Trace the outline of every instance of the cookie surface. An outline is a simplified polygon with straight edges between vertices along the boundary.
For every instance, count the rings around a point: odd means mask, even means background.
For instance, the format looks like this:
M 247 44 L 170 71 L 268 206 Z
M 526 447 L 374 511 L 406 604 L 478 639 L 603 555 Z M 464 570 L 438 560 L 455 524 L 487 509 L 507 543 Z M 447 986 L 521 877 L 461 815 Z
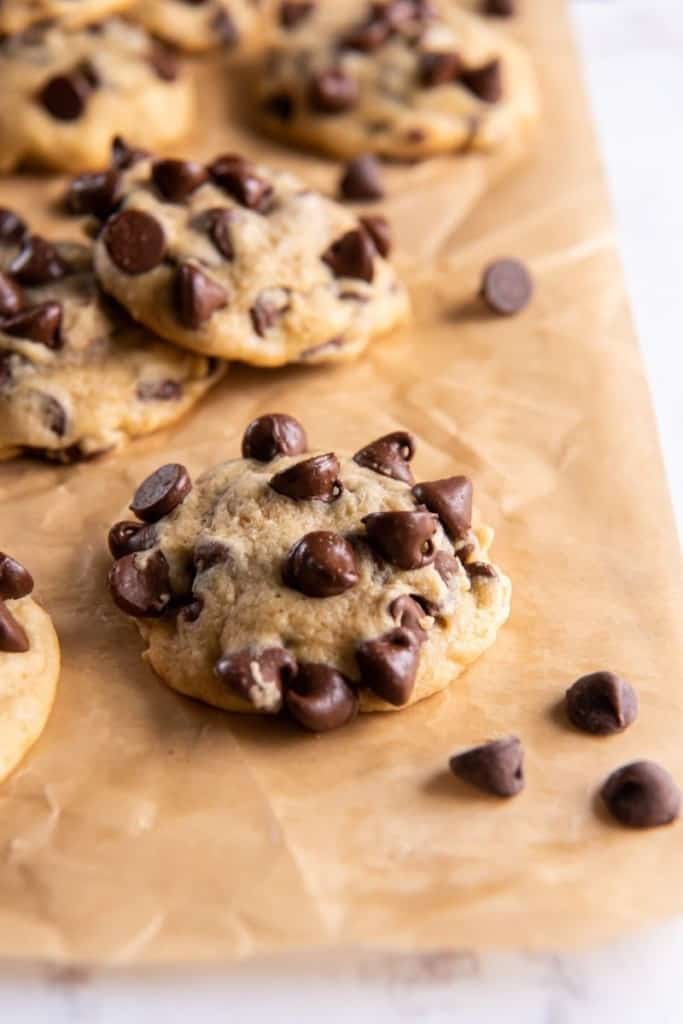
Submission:
M 54 701 L 60 669 L 60 651 L 58 639 L 50 617 L 30 596 L 33 586 L 31 576 L 16 562 L 0 551 L 0 782 L 12 771 L 43 732 Z
M 52 20 L 58 20 L 64 27 L 72 29 L 103 19 L 129 8 L 135 0 L 4 0 L 0 7 L 0 32 L 11 34 L 21 32 L 38 22 Z
M 138 320 L 169 341 L 203 353 L 265 366 L 277 366 L 292 362 L 321 362 L 349 360 L 359 354 L 376 335 L 382 334 L 404 321 L 408 312 L 408 296 L 385 255 L 390 247 L 387 224 L 380 218 L 360 220 L 340 204 L 308 188 L 295 176 L 250 164 L 241 157 L 226 154 L 207 166 L 187 161 L 139 161 L 123 175 L 116 212 L 108 218 L 95 244 L 95 269 L 102 286 Z
M 173 56 L 139 27 L 116 19 L 71 33 L 55 25 L 43 26 L 0 41 L 0 91 L 4 99 L 0 109 L 0 171 L 7 172 L 20 165 L 33 165 L 60 170 L 78 171 L 105 164 L 113 137 L 124 132 L 132 143 L 164 145 L 182 137 L 189 129 L 194 112 L 194 94 L 190 80 L 179 71 Z
M 530 63 L 520 48 L 483 19 L 463 10 L 451 0 L 387 0 L 383 3 L 352 0 L 347 3 L 282 3 L 279 32 L 254 78 L 260 125 L 273 137 L 346 159 L 368 152 L 393 159 L 412 160 L 439 154 L 474 150 L 489 151 L 526 138 L 538 117 L 537 93 Z
M 262 417 L 248 428 L 243 448 L 248 457 L 219 464 L 192 482 L 182 466 L 164 466 L 139 487 L 131 506 L 142 522 L 116 524 L 109 537 L 116 560 L 109 577 L 112 594 L 119 607 L 133 615 L 147 644 L 146 659 L 165 682 L 180 692 L 228 710 L 278 712 L 284 704 L 300 722 L 319 731 L 345 723 L 357 711 L 387 710 L 416 702 L 444 688 L 492 644 L 509 611 L 510 582 L 487 558 L 493 532 L 486 526 L 471 526 L 471 486 L 464 476 L 413 487 L 409 463 L 415 444 L 403 431 L 380 439 L 351 458 L 307 451 L 304 430 L 287 416 Z
M 40 237 L 27 235 L 21 243 L 0 246 L 0 460 L 29 450 L 63 461 L 85 458 L 115 448 L 132 438 L 169 425 L 186 413 L 224 373 L 222 364 L 169 346 L 132 321 L 100 292 L 92 271 L 91 248 L 70 243 L 50 243 Z
M 131 16 L 160 38 L 184 50 L 192 52 L 201 52 L 220 46 L 232 48 L 248 40 L 262 23 L 262 12 L 266 0 L 165 0 L 138 0 L 131 12 Z

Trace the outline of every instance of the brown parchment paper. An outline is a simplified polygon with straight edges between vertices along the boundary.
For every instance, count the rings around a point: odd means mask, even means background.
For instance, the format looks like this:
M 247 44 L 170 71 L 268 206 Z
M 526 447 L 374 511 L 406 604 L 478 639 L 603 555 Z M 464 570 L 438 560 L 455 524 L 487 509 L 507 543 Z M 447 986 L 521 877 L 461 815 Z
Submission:
M 636 757 L 660 759 L 683 783 L 683 686 L 680 561 L 642 367 L 631 326 L 609 211 L 563 0 L 525 3 L 526 14 L 513 29 L 530 45 L 541 78 L 545 113 L 535 160 L 491 193 L 464 227 L 461 215 L 501 166 L 476 158 L 391 169 L 387 210 L 397 226 L 399 262 L 414 291 L 415 324 L 350 367 L 259 371 L 236 367 L 195 416 L 114 456 L 68 469 L 20 462 L 0 467 L 0 546 L 29 564 L 61 636 L 64 666 L 55 711 L 40 743 L 0 791 L 0 955 L 104 963 L 217 960 L 305 948 L 320 950 L 366 946 L 419 951 L 435 948 L 538 947 L 588 943 L 683 909 L 683 826 L 632 834 L 609 823 L 595 802 L 595 792 L 609 770 Z M 145 473 L 172 458 L 195 472 L 238 451 L 242 427 L 257 413 L 278 409 L 302 418 L 316 447 L 350 450 L 399 425 L 419 436 L 418 478 L 466 472 L 474 477 L 480 510 L 498 531 L 494 555 L 514 579 L 513 613 L 495 648 L 447 692 L 402 713 L 362 717 L 353 727 L 317 739 L 277 722 L 224 715 L 175 696 L 142 664 L 137 629 L 114 610 L 105 592 L 105 532 Z M 622 672 L 636 683 L 642 700 L 639 721 L 623 736 L 598 741 L 569 730 L 556 708 L 566 686 L 581 673 L 603 666 Z M 500 802 L 468 791 L 445 773 L 447 758 L 457 747 L 514 732 L 526 745 L 528 788 L 515 800 Z M 537 281 L 536 300 L 525 314 L 508 321 L 487 317 L 472 300 L 483 264 L 506 253 L 528 260 Z M 208 91 L 198 147 L 205 153 L 237 146 L 297 168 L 315 183 L 331 187 L 338 169 L 220 127 Z M 0 183 L 0 201 L 42 217 L 56 184 L 15 179 Z

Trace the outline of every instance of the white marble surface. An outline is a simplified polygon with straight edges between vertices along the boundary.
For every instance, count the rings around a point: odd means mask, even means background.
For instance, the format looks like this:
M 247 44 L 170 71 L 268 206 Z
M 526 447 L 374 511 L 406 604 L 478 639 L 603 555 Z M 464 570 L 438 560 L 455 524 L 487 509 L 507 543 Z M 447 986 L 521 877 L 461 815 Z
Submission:
M 678 1024 L 683 1018 L 679 994 L 683 944 L 683 922 L 673 922 L 653 931 L 583 955 L 449 956 L 412 958 L 364 957 L 310 971 L 305 963 L 262 965 L 204 975 L 179 971 L 138 975 L 91 976 L 51 971 L 8 971 L 0 977 L 2 1018 L 15 1024 L 120 1024 L 213 1022 L 325 1024 L 447 1024 L 493 1024 L 503 1020 L 516 1024 Z M 683 6 L 680 0 L 574 0 L 574 11 L 619 226 L 623 256 L 637 324 L 650 377 L 679 527 L 683 526 L 683 409 L 679 350 L 683 342 L 683 190 L 679 160 L 683 153 L 680 107 L 683 96 Z

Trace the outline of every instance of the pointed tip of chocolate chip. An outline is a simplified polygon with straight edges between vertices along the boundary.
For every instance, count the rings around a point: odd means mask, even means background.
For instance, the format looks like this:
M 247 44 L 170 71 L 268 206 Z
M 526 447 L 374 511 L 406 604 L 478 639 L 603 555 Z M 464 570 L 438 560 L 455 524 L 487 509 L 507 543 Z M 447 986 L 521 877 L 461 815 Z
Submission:
M 438 516 L 449 536 L 455 540 L 460 539 L 471 529 L 473 488 L 470 480 L 464 476 L 455 476 L 449 478 L 419 483 L 412 488 L 413 495 L 417 501 Z
M 468 69 L 462 72 L 459 80 L 478 98 L 487 103 L 497 103 L 503 98 L 503 83 L 501 62 L 497 58 L 480 67 Z
M 413 692 L 419 667 L 421 640 L 413 630 L 404 626 L 399 626 L 376 638 L 362 642 L 357 648 L 356 655 L 362 685 L 393 706 L 401 707 L 409 702 Z
M 68 212 L 78 216 L 83 215 L 91 215 L 103 221 L 114 212 L 121 198 L 122 177 L 118 170 L 112 168 L 102 172 L 87 172 L 79 175 L 70 182 L 65 199 L 65 205 Z
M 389 257 L 392 247 L 392 237 L 391 226 L 389 222 L 384 216 L 378 215 L 361 217 L 359 222 L 362 230 L 367 234 L 379 255 L 385 259 Z
M 679 817 L 681 808 L 681 791 L 671 775 L 660 765 L 649 761 L 641 761 L 622 766 L 610 775 L 601 790 L 601 797 L 609 813 L 621 824 L 633 828 L 649 828 L 668 825 Z
M 173 285 L 175 306 L 180 323 L 189 330 L 198 330 L 217 312 L 229 304 L 228 292 L 218 283 L 193 264 L 183 263 L 177 268 Z
M 471 748 L 455 755 L 449 761 L 450 770 L 457 777 L 481 790 L 502 797 L 511 797 L 521 792 L 525 784 L 523 765 L 524 752 L 520 740 L 516 737 L 508 737 Z
M 406 431 L 395 431 L 379 438 L 357 451 L 353 457 L 354 461 L 359 465 L 382 475 L 408 483 L 412 484 L 413 480 L 412 472 L 409 464 L 414 456 L 416 447 L 415 437 Z
M 24 629 L 4 603 L 0 599 L 0 653 L 26 653 L 30 647 L 29 639 Z
M 350 278 L 362 280 L 371 283 L 374 277 L 374 264 L 375 246 L 370 235 L 361 229 L 352 229 L 331 244 L 321 257 L 336 278 Z
M 60 331 L 62 320 L 62 304 L 55 301 L 47 301 L 30 307 L 3 322 L 2 329 L 5 333 L 15 337 L 23 338 L 44 345 L 50 349 L 55 350 L 61 347 L 61 340 Z
M 629 682 L 613 673 L 606 671 L 599 671 L 581 677 L 566 691 L 565 700 L 567 715 L 574 726 L 583 731 L 597 735 L 609 735 L 623 731 L 635 721 L 638 711 L 638 698 L 635 690 Z
M 340 181 L 339 188 L 340 198 L 359 201 L 375 201 L 383 198 L 385 193 L 382 181 L 380 165 L 376 157 L 371 154 L 364 154 L 351 161 L 345 168 Z
M 7 554 L 0 552 L 0 600 L 17 599 L 27 596 L 33 591 L 34 583 L 32 576 L 22 564 Z

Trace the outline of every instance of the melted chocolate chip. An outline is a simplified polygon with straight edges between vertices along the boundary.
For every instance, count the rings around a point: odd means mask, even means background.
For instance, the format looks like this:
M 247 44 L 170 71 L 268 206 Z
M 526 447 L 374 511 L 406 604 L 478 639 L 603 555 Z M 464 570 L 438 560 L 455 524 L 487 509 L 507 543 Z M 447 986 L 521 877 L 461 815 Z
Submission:
M 163 229 L 155 218 L 141 210 L 129 209 L 116 214 L 107 221 L 103 230 L 103 240 L 111 259 L 118 269 L 129 275 L 140 275 L 153 269 L 161 263 L 165 250 L 165 238 Z
M 421 55 L 418 72 L 421 85 L 426 88 L 431 88 L 450 83 L 458 79 L 463 69 L 462 60 L 457 52 L 426 52 Z
M 0 207 L 0 243 L 5 244 L 11 244 L 20 242 L 28 231 L 25 222 L 18 215 L 8 208 Z
M 149 554 L 134 553 L 125 555 L 114 563 L 109 574 L 109 586 L 112 597 L 119 608 L 129 615 L 141 618 L 161 616 L 168 607 L 172 596 L 168 564 L 164 555 L 159 549 Z
M 496 572 L 493 566 L 490 563 L 474 561 L 476 562 L 467 562 L 464 566 L 468 576 L 476 578 L 496 578 Z
M 345 199 L 361 201 L 372 201 L 382 199 L 384 195 L 384 190 L 381 178 L 380 165 L 376 157 L 371 154 L 366 154 L 358 157 L 350 162 L 346 167 L 341 178 L 339 188 L 340 196 Z
M 193 563 L 197 573 L 202 573 L 218 565 L 225 565 L 231 560 L 232 556 L 230 547 L 225 543 L 214 538 L 201 538 L 196 543 L 193 554 Z
M 209 179 L 208 170 L 201 164 L 192 160 L 166 159 L 154 163 L 152 170 L 152 178 L 161 195 L 166 199 L 175 203 L 181 203 L 198 188 Z
M 47 81 L 38 94 L 38 100 L 45 109 L 53 118 L 63 121 L 73 121 L 78 119 L 83 115 L 93 85 L 80 68 L 67 73 L 55 75 Z
M 501 100 L 503 95 L 503 86 L 500 60 L 495 59 L 479 68 L 466 70 L 461 73 L 460 80 L 473 94 L 483 101 L 489 103 L 495 103 Z
M 436 517 L 427 511 L 395 511 L 366 515 L 363 520 L 371 546 L 387 561 L 403 570 L 411 570 L 421 568 L 433 563 L 435 555 L 435 547 L 432 539 L 436 529 Z
M 565 696 L 567 715 L 574 726 L 583 731 L 599 735 L 609 735 L 623 731 L 635 721 L 638 711 L 638 696 L 629 682 L 611 672 L 601 671 L 580 677 L 567 691 Z
M 265 337 L 269 329 L 275 326 L 289 307 L 289 295 L 281 289 L 282 294 L 275 298 L 273 294 L 275 290 L 271 289 L 260 294 L 256 299 L 249 312 L 254 330 L 260 337 Z
M 382 699 L 395 706 L 405 705 L 409 701 L 413 691 L 419 665 L 420 641 L 413 630 L 402 627 L 398 627 L 375 639 L 363 642 L 358 648 L 356 654 L 362 684 Z
M 102 221 L 113 213 L 120 201 L 122 193 L 122 179 L 120 173 L 115 169 L 110 169 L 106 171 L 82 174 L 72 180 L 67 191 L 65 202 L 68 212 L 77 215 L 93 215 Z
M 349 724 L 356 716 L 358 709 L 358 699 L 357 694 L 351 683 L 339 672 L 329 665 L 314 663 L 300 663 L 295 677 L 290 684 L 285 694 L 285 703 L 289 712 L 297 722 L 313 732 L 326 732 Z
M 434 561 L 434 567 L 446 586 L 449 586 L 453 578 L 458 575 L 459 569 L 458 559 L 446 551 L 441 550 L 436 553 Z
M 148 62 L 159 78 L 164 81 L 170 82 L 174 81 L 178 78 L 179 70 L 177 55 L 171 48 L 157 40 L 155 40 L 148 54 Z
M 313 110 L 320 114 L 333 115 L 344 113 L 353 108 L 358 101 L 359 91 L 356 81 L 340 68 L 330 68 L 313 76 L 309 84 L 308 96 L 309 104 Z
M 0 599 L 4 600 L 22 598 L 29 595 L 33 591 L 34 583 L 33 578 L 23 565 L 5 553 L 0 552 Z
M 461 540 L 471 527 L 472 513 L 472 485 L 469 479 L 463 476 L 454 477 L 418 484 L 411 489 L 416 500 L 438 516 L 445 530 L 452 539 Z
M 353 457 L 356 463 L 381 475 L 409 483 L 413 482 L 412 472 L 409 464 L 415 453 L 415 438 L 406 431 L 395 431 L 379 438 L 358 451 Z
M 294 544 L 287 556 L 283 569 L 283 580 L 287 586 L 311 597 L 323 598 L 339 595 L 354 586 L 358 581 L 358 569 L 352 545 L 341 535 L 328 531 L 315 531 L 307 534 Z
M 374 16 L 372 11 L 367 18 L 350 29 L 343 37 L 340 42 L 340 46 L 344 49 L 350 49 L 365 53 L 373 53 L 386 43 L 392 34 L 392 27 L 388 20 L 380 16 Z
M 332 452 L 301 461 L 274 475 L 270 481 L 270 487 L 277 492 L 297 500 L 318 499 L 328 503 L 339 498 L 342 488 L 339 478 L 339 461 Z
M 119 559 L 126 555 L 147 550 L 156 544 L 156 532 L 153 526 L 143 524 L 133 521 L 121 521 L 112 526 L 108 534 L 108 546 L 113 559 Z
M 501 797 L 510 797 L 518 794 L 525 786 L 523 766 L 524 751 L 518 737 L 509 737 L 504 739 L 493 741 L 465 751 L 452 757 L 449 762 L 452 773 L 468 783 L 482 790 Z
M 312 14 L 316 6 L 313 0 L 285 0 L 280 4 L 279 11 L 279 21 L 281 26 L 288 30 L 296 28 Z
M 389 613 L 398 626 L 411 630 L 421 643 L 428 637 L 426 631 L 422 624 L 427 616 L 425 610 L 422 606 L 413 596 L 405 594 L 394 599 L 389 606 Z
M 136 388 L 136 393 L 138 398 L 143 401 L 167 401 L 178 400 L 183 397 L 184 389 L 182 382 L 170 379 L 165 379 L 156 381 L 143 381 L 139 382 Z
M 1 329 L 7 334 L 40 343 L 53 350 L 60 348 L 62 343 L 60 335 L 60 328 L 62 320 L 62 307 L 60 302 L 48 301 L 38 305 L 32 306 L 3 322 Z
M 7 275 L 0 271 L 0 317 L 13 317 L 26 307 L 26 298 L 21 287 Z
M 196 330 L 209 320 L 214 313 L 228 305 L 228 295 L 225 289 L 196 266 L 189 263 L 183 263 L 177 269 L 173 282 L 173 292 L 176 311 L 181 324 L 191 330 Z
M 285 414 L 266 414 L 252 421 L 245 430 L 242 442 L 242 454 L 244 458 L 251 458 L 261 462 L 268 462 L 281 455 L 296 455 L 307 451 L 307 439 L 305 431 L 301 424 L 294 418 Z
M 0 652 L 7 653 L 24 653 L 29 650 L 29 638 L 23 628 L 8 609 L 4 602 L 0 601 Z
M 522 310 L 528 305 L 533 293 L 533 283 L 530 273 L 523 263 L 515 259 L 501 259 L 489 265 L 484 272 L 481 285 L 481 295 L 492 312 L 502 316 L 511 316 Z
M 295 110 L 295 102 L 293 97 L 284 91 L 273 94 L 265 99 L 263 103 L 263 108 L 266 113 L 284 122 L 291 120 Z
M 232 653 L 223 655 L 216 663 L 215 670 L 217 677 L 227 684 L 234 693 L 251 704 L 260 711 L 275 713 L 281 710 L 284 690 L 296 673 L 297 667 L 294 657 L 282 647 L 272 647 L 261 651 L 248 648 Z
M 388 257 L 391 251 L 392 245 L 392 238 L 390 225 L 386 218 L 380 215 L 366 216 L 360 218 L 360 223 L 362 228 L 369 237 L 378 253 L 384 258 Z
M 601 796 L 608 811 L 619 823 L 632 828 L 647 828 L 668 825 L 679 817 L 681 805 L 681 791 L 669 773 L 655 762 L 642 761 L 625 765 L 611 774 L 601 789 Z
M 272 206 L 273 198 L 273 188 L 267 181 L 258 175 L 252 166 L 241 157 L 227 154 L 216 158 L 209 167 L 209 172 L 216 183 L 233 198 L 243 206 L 261 213 L 267 213 Z
M 191 479 L 185 467 L 179 464 L 171 463 L 162 466 L 144 480 L 135 492 L 130 508 L 138 518 L 147 522 L 155 522 L 167 515 L 182 502 L 192 489 Z
M 371 282 L 374 277 L 374 262 L 375 248 L 370 238 L 366 232 L 360 229 L 352 229 L 337 240 L 324 252 L 321 258 L 329 267 L 335 277 L 340 278 L 354 278 Z
M 55 247 L 38 235 L 31 235 L 24 238 L 20 252 L 15 257 L 9 267 L 9 273 L 13 276 L 23 285 L 42 285 L 63 278 L 68 271 L 68 267 Z

